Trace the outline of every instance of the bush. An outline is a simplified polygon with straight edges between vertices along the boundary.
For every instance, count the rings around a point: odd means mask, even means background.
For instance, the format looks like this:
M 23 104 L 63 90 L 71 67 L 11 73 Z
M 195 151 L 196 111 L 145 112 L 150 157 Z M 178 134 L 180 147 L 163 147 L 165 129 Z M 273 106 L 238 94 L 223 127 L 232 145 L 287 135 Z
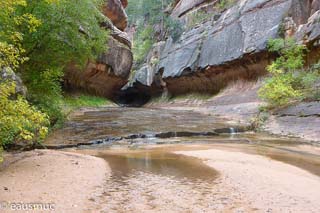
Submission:
M 313 89 L 314 84 L 319 80 L 319 69 L 315 68 L 311 69 L 303 69 L 304 65 L 304 58 L 307 50 L 305 46 L 296 44 L 294 40 L 290 39 L 286 40 L 280 39 L 273 39 L 275 40 L 270 40 L 268 46 L 270 51 L 278 53 L 279 57 L 270 65 L 266 68 L 271 75 L 266 81 L 259 91 L 259 96 L 268 103 L 269 107 L 279 107 L 287 105 L 292 102 L 311 98 L 316 95 L 316 90 Z
M 220 0 L 218 4 L 218 8 L 221 10 L 223 10 L 227 9 L 232 6 L 235 2 L 235 0 Z
M 259 96 L 263 99 L 268 102 L 270 106 L 281 106 L 286 105 L 293 99 L 301 98 L 302 97 L 302 93 L 300 91 L 293 87 L 293 82 L 294 84 L 295 79 L 292 74 L 293 73 L 286 73 L 281 75 L 280 75 L 269 78 L 268 78 L 263 86 L 259 91 Z
M 197 11 L 195 12 L 194 12 L 188 16 L 187 27 L 189 29 L 190 29 L 203 22 L 207 20 L 213 16 L 215 15 L 211 13 L 207 13 L 204 11 Z
M 62 90 L 61 86 L 62 82 L 63 73 L 62 69 L 50 69 L 52 70 L 47 70 L 40 72 L 29 72 L 27 76 L 24 78 L 26 81 L 28 89 L 28 98 L 34 105 L 38 106 L 41 111 L 45 113 L 49 116 L 51 125 L 55 125 L 55 124 L 63 121 L 65 117 L 61 107 L 63 99 Z
M 46 136 L 48 132 L 48 127 L 49 123 L 48 118 L 46 115 L 30 105 L 24 98 L 20 96 L 15 99 L 11 97 L 15 94 L 15 87 L 14 83 L 6 82 L 0 83 L 0 149 L 14 142 L 39 142 L 43 140 Z
M 47 134 L 49 124 L 53 125 L 63 120 L 65 116 L 62 110 L 63 100 L 61 85 L 62 84 L 63 69 L 69 64 L 85 65 L 87 61 L 96 57 L 107 49 L 106 44 L 108 37 L 108 32 L 99 25 L 105 20 L 99 9 L 105 2 L 101 0 L 83 0 L 79 1 L 59 0 L 0 0 L 0 69 L 10 68 L 15 72 L 19 72 L 22 76 L 24 83 L 28 88 L 28 101 L 22 97 L 14 98 L 15 86 L 9 82 L 0 82 L 0 151 L 3 146 L 17 142 L 40 142 Z M 37 105 L 37 109 L 29 104 Z

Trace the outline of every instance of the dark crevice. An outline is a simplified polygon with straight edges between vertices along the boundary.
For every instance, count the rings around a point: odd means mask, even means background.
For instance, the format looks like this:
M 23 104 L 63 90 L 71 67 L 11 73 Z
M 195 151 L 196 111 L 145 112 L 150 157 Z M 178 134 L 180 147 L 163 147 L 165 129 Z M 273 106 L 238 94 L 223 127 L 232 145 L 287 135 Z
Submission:
M 312 117 L 320 117 L 320 114 L 315 114 L 303 115 L 289 114 L 280 114 L 282 115 L 278 115 L 278 117 L 299 117 L 303 118 Z
M 121 106 L 130 107 L 140 107 L 146 104 L 151 99 L 151 95 L 146 92 L 146 93 L 143 92 L 133 87 L 130 87 L 129 89 L 123 90 L 117 92 L 114 99 L 115 103 L 116 103 Z

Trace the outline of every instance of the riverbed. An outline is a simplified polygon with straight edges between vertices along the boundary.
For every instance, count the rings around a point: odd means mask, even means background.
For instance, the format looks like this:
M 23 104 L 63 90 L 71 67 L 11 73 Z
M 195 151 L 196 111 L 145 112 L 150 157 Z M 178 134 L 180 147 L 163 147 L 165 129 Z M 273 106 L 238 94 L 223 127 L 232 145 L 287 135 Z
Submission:
M 22 200 L 29 203 L 40 196 L 42 201 L 55 203 L 58 210 L 69 212 L 232 212 L 320 212 L 320 147 L 299 139 L 252 132 L 248 127 L 233 125 L 210 114 L 188 110 L 104 107 L 97 109 L 84 109 L 73 113 L 63 129 L 56 131 L 44 144 L 60 151 L 34 151 L 27 155 L 6 165 L 0 173 L 0 189 L 4 187 L 9 190 L 1 191 L 0 200 L 13 201 Z M 23 172 L 18 169 L 28 165 L 29 172 Z M 41 177 L 38 190 L 32 186 Z M 15 184 L 20 178 L 25 180 L 24 184 Z M 20 190 L 33 187 L 30 193 Z M 77 183 L 84 186 L 80 189 L 76 189 Z M 61 199 L 69 194 L 72 199 Z M 34 158 L 35 153 L 43 157 Z M 53 190 L 56 185 L 60 190 Z M 62 149 L 66 144 L 69 148 Z M 46 160 L 47 164 L 39 163 Z M 8 159 L 14 158 L 8 154 Z M 64 184 L 69 185 L 64 190 Z M 57 192 L 52 194 L 49 190 Z M 59 165 L 55 168 L 52 164 Z M 52 154 L 58 157 L 52 158 Z M 18 154 L 14 154 L 16 159 Z

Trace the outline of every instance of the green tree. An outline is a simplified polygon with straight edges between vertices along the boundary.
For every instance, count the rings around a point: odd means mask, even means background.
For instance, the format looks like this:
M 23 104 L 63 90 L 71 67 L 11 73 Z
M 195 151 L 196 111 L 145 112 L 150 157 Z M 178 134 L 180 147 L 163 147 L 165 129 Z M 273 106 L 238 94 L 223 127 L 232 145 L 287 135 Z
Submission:
M 107 31 L 100 27 L 100 23 L 104 21 L 105 17 L 100 12 L 101 0 L 53 0 L 48 4 L 46 0 L 28 0 L 27 6 L 21 9 L 21 13 L 33 14 L 41 23 L 38 27 L 36 31 L 30 31 L 27 29 L 20 29 L 24 35 L 23 47 L 29 60 L 23 65 L 23 69 L 35 69 L 40 71 L 53 67 L 63 67 L 71 61 L 83 64 L 89 59 L 92 59 L 102 52 L 106 50 Z
M 158 23 L 162 21 L 166 16 L 164 13 L 165 8 L 169 6 L 172 2 L 171 0 L 151 0 L 153 1 L 147 0 L 129 0 L 129 2 L 128 6 L 126 10 L 129 18 L 129 23 L 132 24 L 138 25 L 147 22 L 150 24 Z
M 181 25 L 178 24 L 178 21 L 174 21 L 165 14 L 165 9 L 173 2 L 170 0 L 129 0 L 129 4 L 126 10 L 129 18 L 129 24 L 136 26 L 137 31 L 134 36 L 133 43 L 133 51 L 135 62 L 138 67 L 144 60 L 147 54 L 150 50 L 154 42 L 156 42 L 155 35 L 156 33 L 154 29 L 157 24 L 157 32 L 161 31 L 164 35 L 165 30 L 168 29 L 168 34 L 169 32 L 176 41 L 181 34 Z
M 62 95 L 61 82 L 64 68 L 70 63 L 76 64 L 80 66 L 85 64 L 88 60 L 93 59 L 106 49 L 106 43 L 109 33 L 99 25 L 106 19 L 99 11 L 103 0 L 0 0 L 0 70 L 8 67 L 22 75 L 24 82 L 28 87 L 28 97 L 32 104 L 36 104 L 37 108 L 33 106 L 23 97 L 16 97 L 14 83 L 0 78 L 0 151 L 2 146 L 17 141 L 27 141 L 36 142 L 43 139 L 48 131 L 48 116 L 49 114 L 51 123 L 56 122 L 58 118 L 62 117 L 61 107 Z M 42 109 L 41 113 L 38 108 Z
M 144 28 L 140 31 L 139 32 L 134 40 L 133 44 L 134 48 L 133 52 L 134 58 L 136 63 L 141 64 L 145 58 L 147 54 L 151 48 L 154 41 L 152 38 L 153 36 L 153 30 L 151 26 L 147 26 Z
M 4 79 L 0 79 L 0 152 L 1 152 L 4 146 L 8 145 L 14 141 L 35 142 L 43 139 L 46 135 L 48 131 L 48 121 L 46 115 L 42 113 L 32 106 L 22 97 L 15 97 L 15 85 L 14 83 Z M 31 14 L 26 13 L 24 14 L 17 13 L 18 9 L 26 6 L 27 2 L 23 0 L 0 0 L 1 7 L 0 14 L 0 69 L 10 68 L 16 70 L 20 64 L 27 60 L 27 58 L 23 56 L 25 51 L 22 47 L 23 35 L 20 31 L 22 27 L 26 28 L 30 32 L 34 31 L 39 26 L 40 22 Z M 2 161 L 1 154 L 0 154 L 0 161 Z
M 25 51 L 25 56 L 29 59 L 21 65 L 19 69 L 28 88 L 28 99 L 33 103 L 39 106 L 41 110 L 48 114 L 52 123 L 62 120 L 64 116 L 61 109 L 62 97 L 62 91 L 61 87 L 62 83 L 63 71 L 70 63 L 76 64 L 81 68 L 90 60 L 95 59 L 98 55 L 107 50 L 107 46 L 108 32 L 99 25 L 105 20 L 105 16 L 100 12 L 100 8 L 105 1 L 99 0 L 52 0 L 49 2 L 46 0 L 27 0 L 27 5 L 18 9 L 21 14 L 30 14 L 35 17 L 40 23 L 36 30 L 31 31 L 27 28 L 20 28 L 23 38 L 22 47 Z
M 40 24 L 39 20 L 31 14 L 26 13 L 22 14 L 17 12 L 18 9 L 26 6 L 27 2 L 24 0 L 0 0 L 1 9 L 0 12 L 0 68 L 7 67 L 16 68 L 23 62 L 28 58 L 23 56 L 25 50 L 22 48 L 23 34 L 20 30 L 22 28 L 26 28 L 29 32 L 33 32 Z

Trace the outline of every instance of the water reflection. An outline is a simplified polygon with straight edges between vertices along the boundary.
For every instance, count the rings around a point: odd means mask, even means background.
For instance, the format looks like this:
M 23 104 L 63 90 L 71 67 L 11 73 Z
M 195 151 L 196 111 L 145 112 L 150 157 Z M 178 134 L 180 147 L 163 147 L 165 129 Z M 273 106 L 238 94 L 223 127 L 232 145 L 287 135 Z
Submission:
M 121 179 L 129 176 L 136 172 L 144 172 L 149 173 L 176 178 L 180 180 L 182 179 L 186 179 L 189 181 L 212 181 L 218 176 L 218 172 L 204 164 L 198 159 L 175 154 L 167 152 L 158 151 L 145 151 L 141 152 L 137 152 L 118 154 L 111 154 L 101 153 L 97 156 L 104 158 L 109 164 L 111 168 L 112 172 L 113 178 L 117 179 Z

